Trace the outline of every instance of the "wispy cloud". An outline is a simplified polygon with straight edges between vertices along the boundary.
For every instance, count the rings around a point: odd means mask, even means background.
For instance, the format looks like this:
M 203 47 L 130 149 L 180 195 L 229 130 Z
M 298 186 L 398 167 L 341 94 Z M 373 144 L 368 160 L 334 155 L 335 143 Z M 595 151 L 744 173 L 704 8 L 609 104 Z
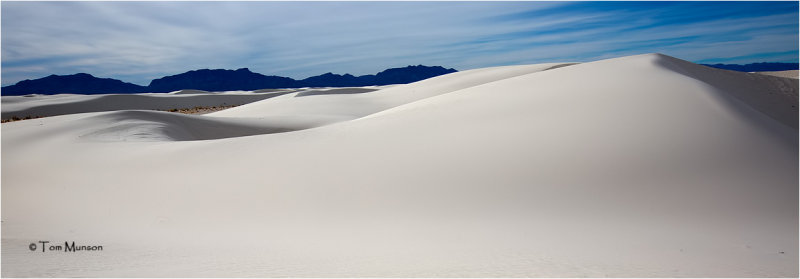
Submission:
M 798 2 L 403 2 L 4 2 L 0 3 L 2 11 L 2 81 L 4 86 L 21 80 L 49 75 L 82 72 L 144 84 L 153 78 L 200 68 L 232 68 L 248 67 L 257 72 L 301 78 L 326 72 L 365 74 L 388 68 L 416 64 L 440 65 L 464 69 L 498 65 L 566 61 L 583 61 L 648 52 L 660 52 L 696 62 L 719 62 L 742 63 L 761 61 L 798 61 Z

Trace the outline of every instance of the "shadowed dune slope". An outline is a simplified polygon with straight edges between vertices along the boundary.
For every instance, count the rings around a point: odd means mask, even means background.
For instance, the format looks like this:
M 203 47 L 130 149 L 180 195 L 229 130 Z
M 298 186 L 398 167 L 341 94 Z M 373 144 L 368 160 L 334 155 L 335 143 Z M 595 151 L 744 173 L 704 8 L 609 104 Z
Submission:
M 247 118 L 243 119 L 223 118 L 215 118 L 164 112 L 148 111 L 120 111 L 94 115 L 86 118 L 86 122 L 94 122 L 95 127 L 105 127 L 79 136 L 84 139 L 102 141 L 173 141 L 206 140 L 266 134 L 294 131 L 318 126 L 314 123 L 304 123 L 290 119 L 266 120 Z

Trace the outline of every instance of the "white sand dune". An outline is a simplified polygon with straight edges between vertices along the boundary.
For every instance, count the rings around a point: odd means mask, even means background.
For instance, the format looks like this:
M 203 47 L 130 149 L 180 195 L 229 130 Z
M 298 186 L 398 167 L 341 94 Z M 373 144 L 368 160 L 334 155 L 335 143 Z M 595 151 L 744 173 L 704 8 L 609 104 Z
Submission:
M 265 101 L 257 102 L 247 105 L 212 113 L 208 116 L 236 117 L 259 117 L 265 119 L 281 119 L 290 118 L 322 124 L 328 124 L 360 118 L 380 111 L 432 97 L 487 83 L 536 72 L 572 65 L 574 63 L 552 63 L 544 64 L 498 67 L 492 68 L 471 70 L 454 73 L 400 86 L 376 87 L 384 89 L 372 94 L 364 94 L 365 90 L 355 90 L 350 88 L 298 91 Z M 342 92 L 363 94 L 341 94 Z M 366 90 L 376 89 L 372 87 Z
M 372 94 L 337 94 L 343 90 L 353 91 L 353 89 L 336 89 L 332 92 L 326 91 L 335 94 L 322 94 L 317 90 L 284 95 L 266 102 L 257 102 L 249 105 L 217 112 L 210 114 L 215 116 L 236 117 L 255 117 L 290 116 L 297 117 L 318 116 L 322 115 L 327 116 L 346 117 L 350 119 L 358 118 L 390 108 L 431 97 L 440 95 L 482 84 L 521 75 L 533 73 L 570 64 L 558 63 L 544 64 L 500 67 L 484 69 L 469 70 L 432 78 L 406 85 L 389 87 Z
M 125 111 L 72 114 L 2 124 L 2 276 L 84 276 L 403 277 L 798 277 L 798 179 L 797 80 L 717 70 L 658 54 L 646 54 L 553 68 L 562 64 L 498 67 L 461 72 L 371 92 L 298 96 L 295 92 L 202 116 L 189 116 L 148 111 Z M 27 245 L 40 240 L 78 242 L 106 247 L 103 252 L 30 252 Z

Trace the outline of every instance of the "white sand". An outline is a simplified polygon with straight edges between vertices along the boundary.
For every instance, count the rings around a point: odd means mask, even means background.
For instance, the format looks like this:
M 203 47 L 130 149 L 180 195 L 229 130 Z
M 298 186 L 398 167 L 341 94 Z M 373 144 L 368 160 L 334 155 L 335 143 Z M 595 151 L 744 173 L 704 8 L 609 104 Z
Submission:
M 655 53 L 598 61 L 546 70 L 559 64 L 501 67 L 461 72 L 371 92 L 298 96 L 296 92 L 202 116 L 146 111 L 98 112 L 58 116 L 2 124 L 2 276 L 85 276 L 444 277 L 599 277 L 798 277 L 798 176 L 797 83 L 780 78 L 715 70 Z M 30 252 L 27 245 L 38 240 L 69 241 L 106 246 L 103 252 Z
M 771 71 L 757 72 L 755 73 L 766 75 L 781 77 L 791 78 L 796 79 L 800 79 L 800 71 L 796 70 L 787 70 L 785 71 Z

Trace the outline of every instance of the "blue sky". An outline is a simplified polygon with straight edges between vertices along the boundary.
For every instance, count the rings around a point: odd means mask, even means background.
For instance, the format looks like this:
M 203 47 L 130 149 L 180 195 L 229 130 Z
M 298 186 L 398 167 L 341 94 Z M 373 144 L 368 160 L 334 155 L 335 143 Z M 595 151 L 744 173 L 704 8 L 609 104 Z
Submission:
M 81 72 L 147 85 L 151 79 L 201 68 L 236 69 L 246 67 L 256 72 L 300 79 L 327 72 L 356 74 L 371 74 L 387 68 L 421 64 L 451 67 L 461 70 L 491 66 L 553 62 L 581 62 L 644 53 L 658 52 L 699 63 L 798 62 L 798 2 L 33 2 L 2 2 L 1 11 L 2 85 L 54 74 L 71 74 Z

